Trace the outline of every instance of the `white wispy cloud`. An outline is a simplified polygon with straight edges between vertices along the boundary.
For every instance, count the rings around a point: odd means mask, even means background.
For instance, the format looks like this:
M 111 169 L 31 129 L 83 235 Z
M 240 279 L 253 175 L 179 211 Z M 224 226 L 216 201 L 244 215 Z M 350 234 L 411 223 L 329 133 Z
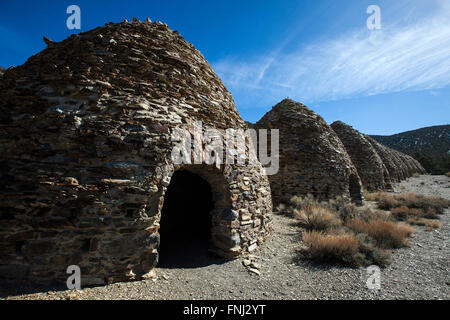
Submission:
M 231 59 L 225 59 L 213 64 L 215 70 L 234 94 L 242 92 L 263 96 L 289 96 L 293 98 L 300 98 L 304 101 L 324 101 L 394 92 L 438 89 L 450 85 L 450 10 L 448 2 L 438 0 L 440 7 L 424 19 L 403 25 L 401 24 L 383 25 L 381 30 L 371 31 L 364 29 L 344 34 L 336 38 L 314 43 L 287 53 L 281 50 L 267 53 L 258 57 L 252 57 L 250 61 Z

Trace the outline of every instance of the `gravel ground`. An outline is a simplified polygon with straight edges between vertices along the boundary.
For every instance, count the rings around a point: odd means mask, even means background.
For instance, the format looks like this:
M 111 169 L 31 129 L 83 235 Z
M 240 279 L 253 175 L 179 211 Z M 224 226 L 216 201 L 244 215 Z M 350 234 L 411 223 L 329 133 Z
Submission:
M 449 265 L 450 251 L 448 246 L 450 225 L 450 209 L 441 217 L 442 228 L 436 231 L 425 231 L 423 227 L 416 227 L 416 232 L 410 240 L 411 247 L 395 250 L 393 256 L 393 262 L 389 267 L 381 269 L 381 290 L 371 290 L 366 287 L 367 273 L 366 268 L 349 268 L 327 265 L 319 265 L 297 259 L 297 254 L 300 230 L 289 217 L 277 215 L 273 218 L 274 233 L 260 251 L 251 257 L 259 269 L 260 275 L 249 271 L 243 264 L 244 258 L 227 262 L 211 257 L 208 264 L 194 268 L 156 268 L 154 278 L 143 281 L 128 283 L 121 283 L 72 291 L 32 287 L 0 288 L 0 296 L 9 299 L 190 299 L 363 299 L 450 299 L 450 279 L 448 269 Z M 396 192 L 411 192 L 439 196 L 450 199 L 450 178 L 443 176 L 422 176 L 409 178 L 396 186 Z

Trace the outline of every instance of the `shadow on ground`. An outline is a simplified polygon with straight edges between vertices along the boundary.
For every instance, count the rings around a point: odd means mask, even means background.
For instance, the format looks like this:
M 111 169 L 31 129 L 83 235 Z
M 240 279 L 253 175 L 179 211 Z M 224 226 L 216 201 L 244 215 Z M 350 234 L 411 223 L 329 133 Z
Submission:
M 189 269 L 203 267 L 215 264 L 222 264 L 228 261 L 224 258 L 222 258 L 215 254 L 212 249 L 212 245 L 207 241 L 203 241 L 203 238 L 196 241 L 194 240 L 183 242 L 175 242 L 169 243 L 162 248 L 158 268 L 165 268 L 170 269 L 185 268 Z

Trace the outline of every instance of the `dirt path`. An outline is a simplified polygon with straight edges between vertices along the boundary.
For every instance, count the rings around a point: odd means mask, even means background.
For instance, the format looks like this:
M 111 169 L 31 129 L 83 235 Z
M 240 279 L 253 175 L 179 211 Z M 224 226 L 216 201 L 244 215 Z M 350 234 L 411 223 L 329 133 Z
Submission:
M 211 258 L 210 264 L 194 268 L 156 268 L 156 278 L 132 283 L 122 283 L 93 288 L 86 288 L 80 291 L 60 291 L 42 292 L 43 288 L 9 288 L 9 299 L 192 299 L 450 299 L 450 277 L 449 272 L 450 250 L 449 246 L 450 222 L 450 209 L 441 218 L 443 227 L 436 231 L 426 231 L 420 226 L 411 240 L 411 248 L 395 250 L 392 265 L 381 270 L 381 291 L 369 290 L 366 285 L 367 275 L 365 268 L 348 268 L 315 264 L 302 260 L 298 261 L 296 251 L 298 247 L 300 230 L 289 217 L 275 215 L 273 220 L 274 234 L 259 252 L 255 253 L 255 259 L 261 266 L 260 275 L 249 272 L 243 265 L 243 259 L 227 262 Z M 396 192 L 410 192 L 439 196 L 450 199 L 450 179 L 444 176 L 422 176 L 404 181 L 396 187 Z M 34 293 L 24 295 L 19 293 L 25 291 Z

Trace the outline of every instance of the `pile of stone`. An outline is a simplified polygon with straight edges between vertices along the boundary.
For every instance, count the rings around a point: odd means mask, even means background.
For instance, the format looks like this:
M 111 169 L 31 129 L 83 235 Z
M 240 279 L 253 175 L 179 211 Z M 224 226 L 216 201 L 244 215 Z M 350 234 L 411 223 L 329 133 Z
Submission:
M 255 274 L 259 276 L 260 275 L 262 266 L 260 262 L 257 262 L 261 259 L 260 258 L 259 256 L 251 255 L 246 255 L 242 261 L 243 266 L 246 268 L 249 273 L 251 273 Z
M 311 194 L 322 201 L 339 197 L 359 203 L 363 200 L 362 191 L 362 185 L 356 169 L 351 160 L 344 146 L 337 135 L 325 121 L 317 114 L 302 104 L 289 99 L 285 99 L 276 105 L 255 124 L 256 129 L 279 129 L 280 143 L 279 173 L 269 176 L 273 200 L 274 204 L 283 203 L 288 203 L 293 196 Z
M 57 44 L 47 39 L 48 48 L 27 60 L 24 65 L 6 70 L 0 83 L 0 162 L 2 183 L 0 187 L 0 276 L 3 280 L 28 279 L 39 282 L 66 281 L 68 265 L 81 266 L 82 285 L 139 279 L 152 270 L 158 261 L 159 223 L 165 192 L 175 171 L 181 169 L 190 170 L 211 183 L 215 204 L 212 213 L 212 238 L 219 254 L 230 258 L 256 250 L 270 232 L 270 216 L 272 205 L 269 182 L 261 173 L 261 165 L 257 162 L 240 165 L 174 165 L 171 159 L 173 144 L 171 133 L 180 126 L 193 132 L 195 122 L 202 121 L 204 129 L 209 126 L 223 131 L 227 128 L 247 128 L 236 108 L 232 97 L 200 52 L 161 22 L 139 22 L 135 18 L 133 22 L 113 23 L 71 37 Z

